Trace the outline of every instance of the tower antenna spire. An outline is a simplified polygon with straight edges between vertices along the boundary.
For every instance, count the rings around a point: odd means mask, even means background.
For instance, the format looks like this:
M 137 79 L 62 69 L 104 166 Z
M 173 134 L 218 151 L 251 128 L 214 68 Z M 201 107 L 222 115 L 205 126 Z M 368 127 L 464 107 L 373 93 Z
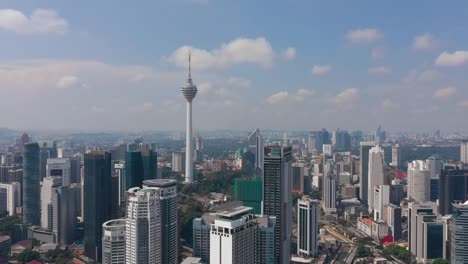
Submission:
M 191 49 L 189 49 L 189 59 L 188 57 L 189 65 L 189 79 L 191 79 Z

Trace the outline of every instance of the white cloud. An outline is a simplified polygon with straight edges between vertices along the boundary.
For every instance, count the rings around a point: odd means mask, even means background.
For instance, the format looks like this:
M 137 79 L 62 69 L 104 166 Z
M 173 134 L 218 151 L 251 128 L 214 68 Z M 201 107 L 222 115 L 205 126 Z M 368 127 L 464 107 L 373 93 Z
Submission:
M 198 92 L 201 94 L 205 94 L 209 92 L 212 88 L 212 84 L 209 82 L 205 82 L 203 83 L 202 83 L 198 85 L 197 86 Z
M 32 14 L 28 17 L 20 11 L 12 9 L 0 9 L 0 29 L 11 31 L 21 34 L 43 34 L 50 33 L 63 34 L 68 31 L 68 24 L 66 20 L 58 15 L 58 14 L 55 10 L 45 9 L 38 9 L 34 10 Z
M 56 86 L 57 88 L 64 89 L 73 87 L 79 85 L 79 81 L 78 77 L 71 75 L 67 75 L 62 77 L 57 81 Z
M 448 88 L 443 88 L 435 91 L 433 95 L 433 98 L 438 99 L 448 99 L 456 94 L 456 88 L 454 87 L 446 87 Z
M 468 100 L 465 100 L 461 101 L 457 104 L 458 108 L 459 111 L 463 111 L 468 110 Z
M 436 39 L 433 35 L 429 33 L 424 33 L 426 34 L 419 35 L 414 37 L 412 45 L 413 49 L 420 50 L 431 50 L 436 49 L 439 45 L 439 40 Z
M 411 70 L 408 74 L 408 76 L 402 81 L 407 82 L 430 82 L 441 78 L 442 76 L 443 75 L 439 72 L 434 70 L 425 70 L 421 72 L 420 72 L 416 70 Z
M 395 110 L 399 108 L 399 104 L 395 103 L 390 99 L 388 99 L 388 98 L 384 100 L 381 105 L 382 110 L 388 112 Z
M 331 98 L 330 101 L 331 102 L 333 107 L 332 111 L 348 111 L 352 109 L 356 100 L 359 98 L 359 93 L 358 89 L 354 88 L 350 88 L 344 90 Z
M 311 90 L 305 89 L 298 89 L 295 96 L 294 97 L 295 101 L 299 102 L 303 102 L 307 97 L 310 97 L 314 95 L 315 93 L 316 92 Z
M 380 39 L 384 36 L 378 29 L 369 28 L 365 28 L 367 29 L 362 29 L 352 30 L 347 33 L 346 37 L 351 43 L 358 44 L 369 44 L 375 42 Z
M 276 104 L 283 104 L 287 102 L 289 98 L 289 93 L 286 91 L 283 91 L 276 93 L 270 96 L 266 99 L 268 103 L 273 105 Z
M 330 72 L 331 70 L 331 66 L 327 65 L 314 65 L 311 71 L 312 71 L 313 74 L 318 75 L 324 75 Z
M 291 60 L 295 59 L 296 55 L 296 49 L 291 47 L 287 48 L 283 53 L 283 57 L 287 60 Z
M 199 49 L 189 46 L 182 46 L 175 50 L 167 59 L 170 62 L 179 67 L 188 67 L 188 53 L 190 49 L 192 53 L 192 68 L 197 69 L 204 69 L 221 68 L 236 64 L 248 63 L 257 64 L 266 67 L 272 66 L 275 58 L 275 53 L 270 43 L 264 38 L 260 37 L 255 39 L 245 38 L 238 38 L 222 45 L 221 47 L 210 51 L 208 50 Z
M 376 47 L 372 49 L 372 51 L 371 55 L 373 59 L 383 59 L 385 56 L 385 52 L 383 48 L 381 47 Z
M 439 55 L 435 62 L 436 66 L 461 66 L 467 64 L 468 64 L 468 51 L 456 51 L 452 53 L 450 53 L 446 51 L 445 51 Z
M 383 67 L 374 67 L 368 68 L 368 73 L 371 74 L 387 75 L 392 73 L 392 70 L 389 68 L 385 67 L 381 66 Z

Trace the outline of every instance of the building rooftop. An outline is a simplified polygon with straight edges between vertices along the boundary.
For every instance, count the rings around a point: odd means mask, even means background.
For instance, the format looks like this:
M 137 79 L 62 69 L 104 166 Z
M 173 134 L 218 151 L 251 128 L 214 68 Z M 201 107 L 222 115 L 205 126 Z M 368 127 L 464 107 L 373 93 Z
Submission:
M 152 180 L 147 180 L 143 181 L 143 185 L 145 186 L 152 187 L 169 187 L 176 186 L 177 184 L 176 180 L 168 179 L 150 179 Z
M 243 215 L 250 212 L 250 211 L 254 209 L 251 207 L 243 206 L 239 206 L 234 208 L 222 211 L 217 212 L 216 215 L 227 218 L 232 218 L 238 216 Z

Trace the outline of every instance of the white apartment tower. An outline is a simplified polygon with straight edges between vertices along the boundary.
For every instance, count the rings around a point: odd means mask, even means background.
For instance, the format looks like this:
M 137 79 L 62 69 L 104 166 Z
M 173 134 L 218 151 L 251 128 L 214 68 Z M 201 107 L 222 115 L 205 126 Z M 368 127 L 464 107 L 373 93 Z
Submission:
M 384 174 L 384 150 L 378 146 L 370 148 L 369 153 L 368 178 L 368 201 L 369 211 L 374 210 L 374 195 L 372 195 L 374 192 L 374 186 L 379 185 L 385 185 Z
M 374 186 L 374 219 L 375 221 L 380 220 L 388 220 L 383 218 L 383 211 L 386 210 L 385 205 L 386 207 L 389 203 L 390 197 L 390 186 L 388 185 L 378 185 Z
M 1 183 L 0 184 L 0 210 L 7 211 L 10 216 L 12 216 L 16 214 L 16 208 L 20 206 L 21 196 L 21 184 L 18 182 L 13 182 L 9 184 Z
M 399 168 L 401 165 L 401 152 L 400 147 L 397 143 L 396 145 L 392 147 L 392 163 L 391 165 L 397 168 Z
M 460 161 L 464 163 L 468 163 L 468 139 L 467 139 L 460 141 Z
M 257 171 L 261 171 L 263 175 L 264 155 L 264 141 L 263 137 L 260 132 L 260 128 L 259 130 L 258 128 L 253 130 L 253 131 L 248 138 L 249 145 L 248 148 L 254 155 L 255 157 L 255 170 Z
M 41 208 L 41 227 L 47 230 L 52 231 L 53 223 L 53 216 L 52 197 L 52 193 L 54 188 L 62 185 L 62 177 L 46 176 L 43 180 L 41 184 L 40 200 Z
M 318 249 L 318 228 L 319 200 L 313 200 L 306 196 L 303 196 L 298 202 L 297 234 L 297 254 L 301 256 L 309 257 L 313 257 L 317 255 Z
M 182 87 L 182 93 L 185 98 L 187 102 L 186 105 L 187 109 L 186 124 L 186 147 L 185 170 L 185 183 L 193 183 L 193 146 L 192 139 L 193 141 L 192 134 L 192 102 L 195 97 L 197 93 L 197 87 L 193 83 L 191 76 L 191 55 L 189 51 L 189 73 L 186 85 Z
M 102 258 L 103 264 L 125 264 L 125 257 L 126 251 L 125 246 L 125 233 L 126 219 L 117 219 L 108 221 L 103 224 L 102 253 Z
M 421 160 L 416 160 L 408 164 L 408 170 L 407 174 L 408 184 L 408 198 L 410 201 L 421 202 L 426 202 L 430 200 L 430 172 L 426 162 Z
M 159 198 L 160 194 L 160 190 L 156 188 L 149 188 L 141 189 L 137 186 L 128 190 L 127 195 L 127 208 L 125 224 L 125 252 L 125 263 L 130 264 L 147 264 L 151 263 L 158 264 L 162 264 L 161 247 L 161 219 L 160 202 Z
M 229 210 L 217 213 L 217 217 L 211 225 L 210 246 L 210 264 L 235 264 L 239 263 L 248 264 L 253 264 L 258 263 L 257 245 L 258 233 L 258 224 L 255 220 L 255 216 L 249 213 L 253 208 L 242 206 L 240 206 Z

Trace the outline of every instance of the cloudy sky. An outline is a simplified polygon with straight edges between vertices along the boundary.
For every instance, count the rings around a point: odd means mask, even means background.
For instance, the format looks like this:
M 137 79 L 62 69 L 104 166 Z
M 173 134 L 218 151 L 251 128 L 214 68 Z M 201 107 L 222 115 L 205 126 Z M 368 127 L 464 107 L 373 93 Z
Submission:
M 192 49 L 193 78 L 200 91 L 194 101 L 194 129 L 250 129 L 255 127 L 291 130 L 322 128 L 373 129 L 379 124 L 393 131 L 441 129 L 445 131 L 468 131 L 468 3 L 464 1 L 423 1 L 388 1 L 262 1 L 175 0 L 121 1 L 106 0 L 94 1 L 1 0 L 0 5 L 0 127 L 24 129 L 123 130 L 163 130 L 184 129 L 185 103 L 180 91 L 187 77 L 187 50 Z

